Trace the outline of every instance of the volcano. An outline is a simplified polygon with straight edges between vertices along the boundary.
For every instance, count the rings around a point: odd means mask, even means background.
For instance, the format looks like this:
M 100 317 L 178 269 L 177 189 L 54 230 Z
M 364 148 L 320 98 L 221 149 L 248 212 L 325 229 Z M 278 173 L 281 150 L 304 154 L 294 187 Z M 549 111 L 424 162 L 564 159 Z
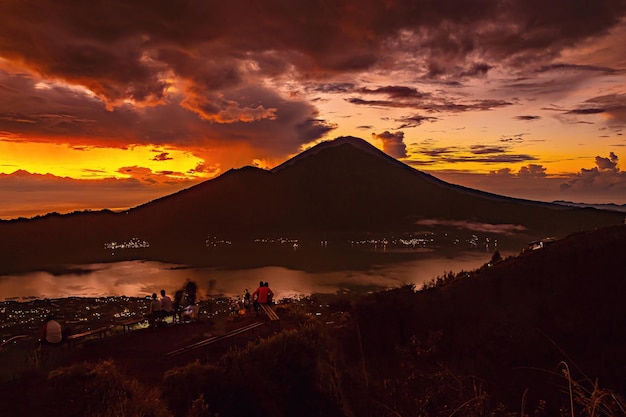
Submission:
M 392 158 L 362 139 L 351 137 L 343 137 L 316 145 L 271 170 L 249 167 L 230 170 L 216 178 L 120 213 L 108 211 L 54 215 L 0 222 L 1 249 L 0 260 L 7 271 L 16 266 L 35 268 L 40 265 L 92 262 L 105 260 L 103 243 L 140 238 L 151 245 L 131 256 L 177 261 L 179 257 L 205 249 L 206 236 L 214 236 L 231 241 L 248 242 L 261 236 L 270 237 L 288 236 L 300 239 L 343 239 L 359 235 L 411 234 L 433 227 L 489 227 L 517 233 L 530 240 L 548 236 L 561 237 L 574 232 L 623 223 L 623 213 L 586 208 L 579 208 L 505 197 L 447 183 Z

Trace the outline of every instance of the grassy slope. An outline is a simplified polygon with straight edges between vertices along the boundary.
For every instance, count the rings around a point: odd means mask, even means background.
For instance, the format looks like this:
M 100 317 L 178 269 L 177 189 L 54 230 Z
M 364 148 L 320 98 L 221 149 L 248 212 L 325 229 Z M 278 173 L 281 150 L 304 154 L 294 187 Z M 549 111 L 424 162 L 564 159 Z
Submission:
M 557 388 L 566 386 L 557 369 L 561 361 L 566 362 L 577 378 L 599 378 L 601 385 L 624 393 L 626 378 L 624 360 L 626 349 L 622 320 L 626 313 L 624 299 L 626 262 L 623 255 L 626 244 L 626 227 L 620 226 L 571 236 L 544 249 L 509 259 L 439 287 L 414 294 L 406 288 L 374 295 L 360 303 L 358 311 L 366 353 L 378 378 L 397 378 L 403 375 L 398 347 L 423 354 L 435 337 L 434 349 L 428 360 L 416 358 L 422 366 L 432 366 L 434 362 L 444 363 L 460 375 L 477 377 L 491 394 L 510 405 L 520 402 L 525 389 L 529 389 L 529 398 L 534 400 L 551 398 Z

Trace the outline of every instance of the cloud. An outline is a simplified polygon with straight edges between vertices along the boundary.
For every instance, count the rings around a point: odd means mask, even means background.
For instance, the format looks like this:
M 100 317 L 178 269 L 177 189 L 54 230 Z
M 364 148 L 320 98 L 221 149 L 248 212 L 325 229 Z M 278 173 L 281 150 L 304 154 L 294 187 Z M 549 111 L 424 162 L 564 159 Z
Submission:
M 432 95 L 429 93 L 421 92 L 415 88 L 411 87 L 403 86 L 386 86 L 374 89 L 362 88 L 356 91 L 362 94 L 381 94 L 386 96 L 391 99 L 421 99 L 426 98 Z
M 488 111 L 504 107 L 510 106 L 514 103 L 506 100 L 492 99 L 479 99 L 454 102 L 450 97 L 442 95 L 437 97 L 429 95 L 424 97 L 414 96 L 410 96 L 392 97 L 388 100 L 367 100 L 356 97 L 347 98 L 346 101 L 352 104 L 357 105 L 375 107 L 404 108 L 418 109 L 433 113 L 459 113 L 475 111 Z
M 626 172 L 620 170 L 618 166 L 618 159 L 617 155 L 611 152 L 608 157 L 595 156 L 596 167 L 589 169 L 583 168 L 568 181 L 561 184 L 559 188 L 563 191 L 577 191 L 592 190 L 600 195 L 611 194 L 615 196 L 622 195 L 626 195 Z
M 420 69 L 422 76 L 454 83 L 454 78 L 483 77 L 497 65 L 519 65 L 536 61 L 537 56 L 555 57 L 564 49 L 591 37 L 604 35 L 624 17 L 626 7 L 620 2 L 600 0 L 591 5 L 572 6 L 565 0 L 533 5 L 520 1 L 508 2 L 505 8 L 499 0 L 489 0 L 469 6 L 459 3 L 450 8 L 434 2 L 417 6 L 411 0 L 399 0 L 392 3 L 349 0 L 323 6 L 308 2 L 290 5 L 269 0 L 262 7 L 249 0 L 207 5 L 200 1 L 190 1 L 175 9 L 168 3 L 125 2 L 120 0 L 90 5 L 42 0 L 37 6 L 13 0 L 4 2 L 0 9 L 0 55 L 22 70 L 41 77 L 87 88 L 111 109 L 130 101 L 146 106 L 160 105 L 167 101 L 173 88 L 184 92 L 188 99 L 182 103 L 205 117 L 224 122 L 242 117 L 249 120 L 271 116 L 271 108 L 262 103 L 252 107 L 244 106 L 236 100 L 223 100 L 220 94 L 266 79 L 303 74 L 312 79 L 325 80 L 337 75 L 385 67 L 392 59 L 413 55 L 412 69 Z M 557 70 L 611 71 L 599 66 L 578 66 L 562 63 L 544 65 L 535 70 L 540 73 Z M 322 83 L 320 90 L 351 88 L 349 83 Z M 174 16 L 180 25 L 170 24 Z M 405 94 L 400 89 L 393 94 Z
M 477 232 L 502 234 L 507 235 L 525 231 L 525 227 L 521 225 L 507 224 L 496 224 L 482 223 L 467 221 L 441 220 L 437 219 L 424 219 L 416 222 L 417 225 L 428 226 L 446 226 L 458 229 L 464 229 Z
M 172 160 L 174 158 L 171 158 L 167 152 L 161 152 L 153 158 L 153 160 L 158 161 Z
M 615 153 L 611 152 L 608 158 L 601 157 L 596 155 L 595 161 L 597 166 L 599 170 L 604 171 L 608 170 L 612 171 L 619 172 L 619 168 L 617 167 L 618 163 L 618 158 Z
M 503 147 L 492 146 L 480 145 L 472 145 L 469 150 L 472 154 L 476 155 L 495 154 L 499 154 L 506 153 L 507 149 Z
M 432 159 L 431 163 L 437 162 L 454 163 L 476 162 L 483 163 L 516 163 L 536 160 L 537 158 L 531 155 L 511 153 L 509 147 L 497 146 L 490 146 L 477 144 L 466 147 L 455 146 L 451 147 L 434 147 L 428 144 L 416 146 L 417 153 L 431 157 Z M 420 162 L 424 165 L 424 160 Z M 406 162 L 411 164 L 411 161 Z
M 313 84 L 309 87 L 316 92 L 329 93 L 345 93 L 352 92 L 355 88 L 355 83 L 347 83 L 343 82 L 341 83 L 321 83 Z
M 502 168 L 494 171 L 490 171 L 489 175 L 492 176 L 500 177 L 505 178 L 510 178 L 514 176 L 514 174 L 510 168 Z
M 426 121 L 430 122 L 434 122 L 439 119 L 435 117 L 424 116 L 415 114 L 415 115 L 405 117 L 395 120 L 402 123 L 397 129 L 413 128 L 417 127 L 421 125 Z
M 553 72 L 557 72 L 561 73 L 566 72 L 598 72 L 608 74 L 614 74 L 618 72 L 615 68 L 605 67 L 590 65 L 582 65 L 567 63 L 553 63 L 548 65 L 544 65 L 534 70 L 538 73 Z
M 240 143 L 258 151 L 255 158 L 280 158 L 287 154 L 298 152 L 303 144 L 319 139 L 334 129 L 335 125 L 319 118 L 319 111 L 304 101 L 286 99 L 276 92 L 267 88 L 250 86 L 232 92 L 232 97 L 223 99 L 242 104 L 241 108 L 220 107 L 213 115 L 225 118 L 223 124 L 198 117 L 197 113 L 180 104 L 186 99 L 180 94 L 171 94 L 166 102 L 158 106 L 140 108 L 130 105 L 120 106 L 106 112 L 102 102 L 93 96 L 69 86 L 52 83 L 36 83 L 34 79 L 23 75 L 13 75 L 0 71 L 0 85 L 4 85 L 8 91 L 0 102 L 0 131 L 19 132 L 6 139 L 20 141 L 53 141 L 76 147 L 111 147 L 124 148 L 133 144 L 169 145 L 189 149 L 193 154 L 207 156 L 206 149 Z M 253 113 L 257 102 L 264 102 L 272 111 L 272 117 L 255 117 Z M 240 158 L 235 155 L 225 162 L 237 167 L 250 163 L 253 158 Z M 249 109 L 253 109 L 249 117 L 244 115 Z
M 32 174 L 22 170 L 18 170 L 11 174 L 0 174 L 0 193 L 3 197 L 0 201 L 0 219 L 8 219 L 23 216 L 29 217 L 54 212 L 64 213 L 75 211 L 79 206 L 81 210 L 99 210 L 104 209 L 121 210 L 133 207 L 192 186 L 198 182 L 171 176 L 166 173 L 155 173 L 146 168 L 134 167 L 123 168 L 125 174 L 131 174 L 131 178 L 123 179 L 78 180 L 50 175 Z
M 576 116 L 599 115 L 604 115 L 608 126 L 613 129 L 622 127 L 626 122 L 626 93 L 617 93 L 593 97 L 584 101 L 576 107 L 568 110 L 557 108 L 551 108 L 550 110 L 559 111 L 563 113 L 558 118 L 565 123 L 584 123 L 591 124 L 591 122 L 584 120 L 580 120 Z
M 626 123 L 626 101 L 620 88 L 626 56 L 620 42 L 626 29 L 626 2 L 611 0 L 578 3 L 573 8 L 569 0 L 539 2 L 490 0 L 476 2 L 450 1 L 418 2 L 411 0 L 268 1 L 237 0 L 229 2 L 190 0 L 182 3 L 111 0 L 106 2 L 29 1 L 7 0 L 0 2 L 0 129 L 2 140 L 51 142 L 86 150 L 96 147 L 129 148 L 136 144 L 187 151 L 203 160 L 196 172 L 212 172 L 254 163 L 273 165 L 336 130 L 348 129 L 328 117 L 347 118 L 339 109 L 361 107 L 348 115 L 362 129 L 382 131 L 414 128 L 452 116 L 463 123 L 470 113 L 502 110 L 541 99 L 540 111 L 555 111 L 555 117 L 567 123 L 583 123 L 602 118 L 614 129 Z M 535 157 L 506 148 L 488 147 L 478 148 L 442 146 L 437 149 L 417 149 L 438 162 L 534 162 Z M 560 97 L 570 97 L 575 86 L 591 87 L 590 77 L 602 77 L 604 91 L 576 106 L 561 104 Z M 367 107 L 387 113 L 384 121 L 398 126 L 381 128 L 358 112 Z M 403 140 L 387 141 L 397 155 L 407 155 Z M 515 120 L 534 121 L 543 116 L 525 109 Z M 522 141 L 522 136 L 504 135 L 500 142 L 511 144 Z M 600 39 L 603 50 L 592 49 Z M 402 118 L 393 109 L 406 109 Z
M 404 143 L 404 133 L 399 131 L 399 132 L 392 133 L 388 131 L 385 131 L 379 134 L 372 133 L 372 137 L 381 141 L 383 146 L 383 151 L 389 155 L 395 158 L 406 158 L 407 156 L 406 146 Z
M 521 178 L 541 178 L 546 176 L 546 168 L 541 165 L 535 164 L 529 164 L 529 165 L 521 167 L 517 175 Z

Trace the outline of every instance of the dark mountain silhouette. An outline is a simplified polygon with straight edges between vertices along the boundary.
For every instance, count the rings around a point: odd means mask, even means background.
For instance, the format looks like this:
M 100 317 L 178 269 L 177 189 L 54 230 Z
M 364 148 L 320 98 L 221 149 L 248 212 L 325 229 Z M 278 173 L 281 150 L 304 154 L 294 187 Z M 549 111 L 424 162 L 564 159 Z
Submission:
M 177 262 L 206 261 L 205 239 L 210 235 L 237 242 L 251 242 L 254 238 L 266 236 L 287 236 L 303 239 L 345 239 L 356 235 L 415 232 L 426 228 L 421 222 L 434 220 L 439 224 L 469 222 L 512 227 L 523 233 L 522 240 L 552 236 L 564 236 L 570 233 L 623 222 L 623 214 L 587 208 L 576 208 L 504 197 L 446 183 L 395 160 L 361 139 L 350 137 L 343 137 L 313 147 L 270 171 L 251 167 L 231 170 L 216 178 L 121 213 L 107 211 L 45 216 L 33 219 L 0 222 L 0 260 L 4 271 L 34 269 L 61 264 L 106 261 L 111 259 L 111 253 L 104 250 L 104 242 L 123 242 L 135 237 L 148 241 L 150 248 L 115 254 L 116 259 L 148 258 Z

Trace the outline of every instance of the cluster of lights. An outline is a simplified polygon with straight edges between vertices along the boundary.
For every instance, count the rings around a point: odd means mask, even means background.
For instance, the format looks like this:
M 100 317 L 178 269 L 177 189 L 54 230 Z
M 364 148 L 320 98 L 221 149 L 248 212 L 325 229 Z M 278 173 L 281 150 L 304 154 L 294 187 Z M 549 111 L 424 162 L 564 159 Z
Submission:
M 268 238 L 258 238 L 253 241 L 256 243 L 261 243 L 280 244 L 282 245 L 287 244 L 298 244 L 298 239 L 287 238 L 283 238 L 281 237 L 276 239 Z
M 434 242 L 434 239 L 413 238 L 411 239 L 399 239 L 399 243 L 404 246 L 413 246 L 411 247 L 420 246 L 425 246 L 429 244 Z
M 372 245 L 376 246 L 380 245 L 385 246 L 390 242 L 385 238 L 383 239 L 370 239 L 355 241 L 351 241 L 351 244 L 359 246 L 360 245 Z
M 115 242 L 104 243 L 104 248 L 108 250 L 129 249 L 133 249 L 146 248 L 150 247 L 149 242 L 142 240 L 138 238 L 132 238 L 128 241 L 119 243 Z
M 205 246 L 208 247 L 227 246 L 232 244 L 232 242 L 228 240 L 218 239 L 217 237 L 213 236 L 208 236 L 205 241 Z

